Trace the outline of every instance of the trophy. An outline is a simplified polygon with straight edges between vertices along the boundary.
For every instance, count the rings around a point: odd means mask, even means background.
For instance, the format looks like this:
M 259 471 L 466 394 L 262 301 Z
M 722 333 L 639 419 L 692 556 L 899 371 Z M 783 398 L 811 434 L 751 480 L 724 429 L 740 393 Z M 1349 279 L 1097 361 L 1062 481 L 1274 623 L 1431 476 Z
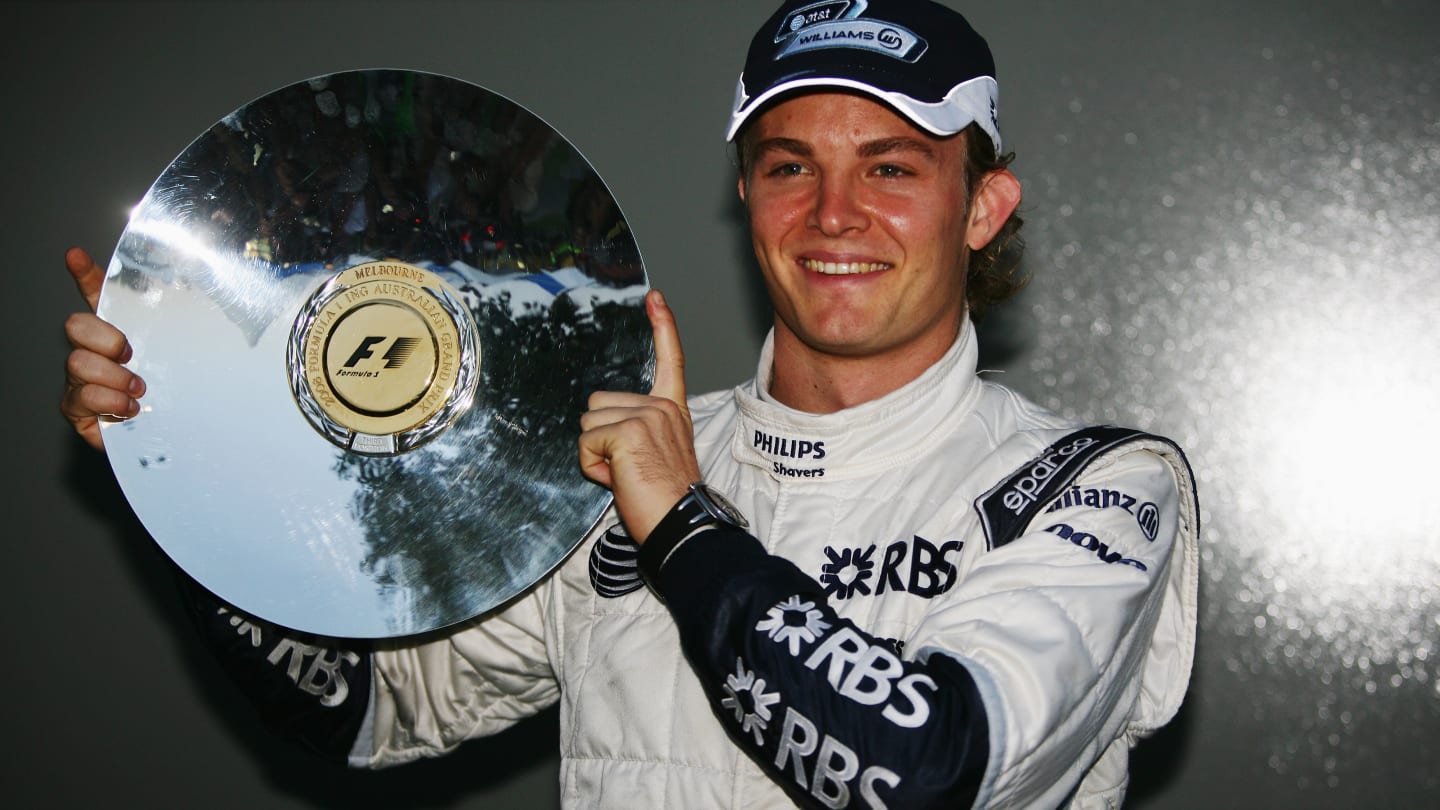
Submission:
M 609 493 L 583 478 L 575 461 L 580 416 L 593 390 L 646 390 L 653 371 L 653 349 L 642 300 L 649 286 L 637 247 L 619 207 L 594 169 L 564 137 L 518 104 L 479 86 L 445 76 L 404 70 L 365 70 L 326 75 L 280 88 L 235 110 L 202 134 L 163 172 L 134 210 L 109 265 L 98 313 L 126 332 L 135 351 L 131 365 L 150 385 L 138 417 L 104 426 L 106 451 L 127 498 L 157 543 L 188 575 L 239 609 L 285 627 L 332 637 L 377 638 L 417 634 L 462 622 L 503 604 L 560 564 L 608 508 Z

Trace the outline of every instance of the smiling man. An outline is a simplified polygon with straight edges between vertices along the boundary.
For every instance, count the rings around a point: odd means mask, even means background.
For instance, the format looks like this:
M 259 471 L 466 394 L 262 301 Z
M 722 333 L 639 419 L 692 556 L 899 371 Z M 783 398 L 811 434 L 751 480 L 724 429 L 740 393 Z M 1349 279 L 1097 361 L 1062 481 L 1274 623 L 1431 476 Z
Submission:
M 1172 442 L 1131 429 L 1073 424 L 976 375 L 974 314 L 1015 287 L 996 260 L 1018 226 L 1019 186 L 1000 147 L 994 67 L 987 45 L 959 14 L 925 0 L 787 2 L 753 38 L 728 129 L 741 165 L 738 187 L 776 319 L 753 380 L 730 390 L 687 398 L 677 325 L 657 292 L 646 300 L 657 342 L 657 380 L 651 394 L 597 393 L 582 420 L 581 469 L 615 494 L 615 509 L 567 564 L 504 610 L 436 640 L 400 640 L 368 653 L 334 653 L 349 693 L 319 700 L 258 652 L 237 648 L 227 612 L 201 617 L 214 645 L 278 724 L 313 747 L 371 768 L 442 753 L 472 737 L 496 732 L 556 701 L 562 705 L 562 796 L 569 806 L 657 807 L 891 806 L 1115 807 L 1124 797 L 1129 747 L 1174 716 L 1189 681 L 1196 619 L 1197 511 L 1189 469 Z M 90 315 L 68 325 L 75 349 L 63 412 L 88 436 L 97 413 L 131 413 L 143 386 L 117 363 L 127 357 L 123 337 Z M 70 262 L 83 290 L 98 288 L 98 269 L 73 253 Z
M 620 649 L 625 676 L 599 690 L 578 682 L 579 701 L 642 707 L 674 719 L 648 744 L 623 741 L 571 751 L 573 773 L 605 780 L 646 760 L 670 775 L 648 800 L 722 806 L 765 803 L 776 788 L 820 806 L 1114 806 L 1124 798 L 1129 745 L 1173 716 L 1188 683 L 1195 624 L 1195 501 L 1184 457 L 1169 442 L 1137 431 L 1070 424 L 975 376 L 976 338 L 969 316 L 1015 289 L 998 259 L 1016 228 L 1020 188 L 1000 147 L 993 62 L 984 42 L 959 15 L 930 2 L 787 3 L 755 35 L 740 82 L 731 126 L 754 251 L 776 314 L 754 382 L 686 402 L 674 327 L 659 300 L 651 300 L 661 372 L 651 396 L 597 394 L 585 419 L 580 455 L 589 475 L 612 488 L 650 590 L 626 591 L 620 571 L 627 542 L 614 533 L 592 550 L 592 578 L 605 586 L 580 651 Z M 706 701 L 745 762 L 695 717 Z M 670 619 L 691 667 L 678 680 Z
M 970 250 L 986 246 L 1020 201 L 1019 184 L 1007 170 L 996 170 L 971 189 L 966 177 L 967 137 L 931 138 L 870 97 L 840 93 L 809 93 L 778 103 L 758 117 L 744 139 L 744 173 L 738 188 L 748 210 L 755 251 L 776 313 L 774 343 L 776 366 L 795 370 L 772 378 L 770 391 L 782 402 L 805 411 L 827 413 L 877 398 L 914 379 L 947 351 L 959 333 L 965 314 L 965 268 Z

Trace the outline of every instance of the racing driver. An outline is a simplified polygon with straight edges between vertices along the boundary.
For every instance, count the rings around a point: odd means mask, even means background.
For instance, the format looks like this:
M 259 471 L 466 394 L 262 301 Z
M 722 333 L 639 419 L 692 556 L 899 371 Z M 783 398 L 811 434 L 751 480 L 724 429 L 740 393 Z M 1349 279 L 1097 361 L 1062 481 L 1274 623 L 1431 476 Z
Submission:
M 986 43 L 959 14 L 928 0 L 790 0 L 759 28 L 748 51 L 727 134 L 738 152 L 738 189 L 775 317 L 751 382 L 688 399 L 676 322 L 658 292 L 647 297 L 659 368 L 650 394 L 596 393 L 583 419 L 578 459 L 586 475 L 614 492 L 614 509 L 564 566 L 502 610 L 437 638 L 393 640 L 370 649 L 333 641 L 333 676 L 317 683 L 270 661 L 286 630 L 237 635 L 231 610 L 194 588 L 202 633 L 274 726 L 321 752 L 357 766 L 382 767 L 438 754 L 560 703 L 563 803 L 576 807 L 1116 807 L 1124 797 L 1130 746 L 1174 716 L 1189 681 L 1196 623 L 1197 509 L 1190 471 L 1174 443 L 1133 429 L 1074 424 L 979 376 L 973 316 L 1016 286 L 999 260 L 1014 240 L 1021 191 L 1000 143 L 994 63 Z M 61 411 L 98 447 L 98 415 L 134 416 L 145 385 L 121 364 L 130 356 L 124 335 L 89 313 L 66 323 L 73 349 Z M 66 260 L 93 309 L 103 274 L 81 250 Z

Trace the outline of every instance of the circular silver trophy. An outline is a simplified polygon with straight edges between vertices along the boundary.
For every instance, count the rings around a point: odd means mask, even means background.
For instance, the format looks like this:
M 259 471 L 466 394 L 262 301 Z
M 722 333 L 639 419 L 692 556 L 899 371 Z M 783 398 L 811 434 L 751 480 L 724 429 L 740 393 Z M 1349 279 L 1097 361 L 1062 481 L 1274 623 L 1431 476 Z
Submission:
M 478 85 L 414 71 L 374 70 L 332 74 L 281 88 L 236 110 L 201 135 L 162 173 L 134 211 L 109 266 L 98 314 L 125 331 L 135 349 L 131 367 L 149 383 L 138 417 L 104 427 L 106 451 L 128 500 L 159 545 L 190 577 L 242 610 L 285 627 L 334 637 L 377 638 L 420 633 L 464 621 L 506 602 L 557 566 L 601 516 L 610 495 L 581 477 L 576 460 L 579 417 L 592 390 L 645 390 L 652 372 L 652 344 L 643 306 L 647 282 L 637 248 L 618 206 L 595 171 L 565 138 L 521 106 Z

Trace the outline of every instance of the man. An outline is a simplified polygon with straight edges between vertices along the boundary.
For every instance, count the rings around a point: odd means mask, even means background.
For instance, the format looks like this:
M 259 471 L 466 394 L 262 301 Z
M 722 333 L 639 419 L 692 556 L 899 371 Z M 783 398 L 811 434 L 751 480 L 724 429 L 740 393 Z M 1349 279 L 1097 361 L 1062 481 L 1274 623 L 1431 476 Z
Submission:
M 314 748 L 371 767 L 438 754 L 560 701 L 563 801 L 572 806 L 680 807 L 859 806 L 1116 806 L 1124 796 L 1129 746 L 1173 716 L 1188 683 L 1195 629 L 1197 511 L 1189 471 L 1172 443 L 1133 430 L 1073 425 L 976 376 L 976 340 L 969 316 L 1007 285 L 993 264 L 1021 194 L 1001 155 L 993 64 L 986 44 L 959 15 L 924 0 L 788 2 L 755 34 L 730 123 L 754 248 L 776 315 L 753 382 L 687 400 L 677 326 L 658 292 L 647 297 L 659 369 L 651 394 L 597 393 L 583 418 L 578 460 L 587 476 L 614 491 L 615 510 L 561 569 L 503 610 L 436 640 L 390 642 L 367 654 L 336 650 L 347 694 L 310 695 L 235 634 L 227 607 L 202 608 L 201 628 L 274 723 Z M 84 314 L 66 324 L 74 350 L 62 410 L 94 445 L 97 414 L 134 415 L 144 384 L 120 365 L 129 357 L 123 334 Z M 100 271 L 77 251 L 66 260 L 93 306 Z

